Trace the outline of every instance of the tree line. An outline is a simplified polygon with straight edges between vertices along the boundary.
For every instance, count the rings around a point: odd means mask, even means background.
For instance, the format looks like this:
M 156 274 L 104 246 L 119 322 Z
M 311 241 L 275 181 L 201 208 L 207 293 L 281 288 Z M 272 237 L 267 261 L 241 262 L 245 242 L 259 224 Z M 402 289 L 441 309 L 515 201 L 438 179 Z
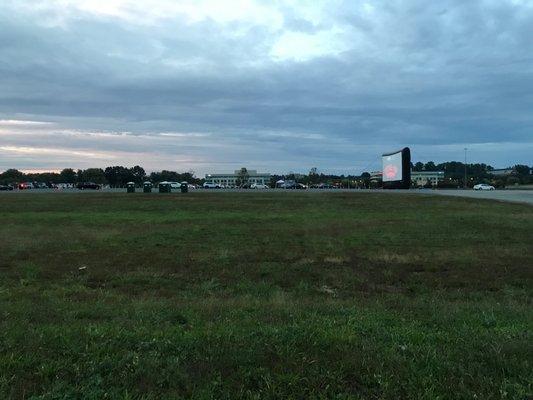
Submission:
M 511 167 L 505 168 L 513 171 L 507 175 L 495 175 L 491 173 L 495 169 L 491 166 L 483 163 L 474 163 L 470 164 L 466 164 L 467 185 L 471 186 L 478 183 L 489 183 L 497 187 L 503 187 L 516 184 L 533 184 L 533 176 L 532 174 L 533 168 L 527 165 L 517 164 Z M 419 162 L 411 164 L 412 170 L 416 172 L 421 171 L 444 171 L 445 180 L 439 186 L 448 187 L 464 186 L 465 164 L 461 162 L 454 161 L 437 164 L 431 161 L 425 163 Z
M 490 172 L 495 170 L 492 166 L 482 163 L 466 163 L 467 186 L 472 186 L 478 183 L 488 183 L 498 187 L 503 187 L 518 184 L 533 184 L 533 167 L 525 165 L 519 164 L 506 168 L 512 171 L 509 175 L 495 175 Z M 336 175 L 320 173 L 316 167 L 311 169 L 306 175 L 291 172 L 283 175 L 273 175 L 271 181 L 271 187 L 280 179 L 284 180 L 288 179 L 303 183 L 307 185 L 315 185 L 321 183 L 325 183 L 341 187 L 361 187 L 365 188 L 380 187 L 380 182 L 373 179 L 371 173 L 366 171 L 359 175 Z M 431 172 L 444 171 L 444 179 L 438 186 L 444 188 L 455 188 L 464 186 L 465 172 L 465 164 L 461 162 L 453 161 L 436 164 L 432 161 L 425 163 L 419 162 L 411 163 L 411 171 L 416 172 L 424 171 Z
M 10 184 L 24 182 L 42 182 L 50 185 L 61 183 L 75 184 L 83 182 L 91 182 L 110 185 L 112 187 L 123 187 L 126 183 L 131 181 L 140 186 L 145 180 L 155 183 L 165 181 L 180 182 L 185 181 L 195 184 L 201 184 L 206 180 L 196 177 L 194 171 L 180 172 L 165 170 L 148 173 L 140 166 L 136 165 L 130 168 L 123 166 L 111 166 L 104 168 L 73 169 L 66 168 L 59 172 L 24 173 L 16 169 L 9 169 L 0 174 L 0 184 Z M 315 166 L 306 174 L 290 172 L 286 174 L 272 174 L 270 185 L 274 186 L 278 180 L 291 180 L 308 185 L 315 185 L 323 183 L 343 187 L 370 187 L 376 183 L 371 180 L 370 172 L 364 172 L 360 175 L 343 175 L 327 174 L 320 172 Z M 500 187 L 517 184 L 533 184 L 533 167 L 519 164 L 509 168 L 514 172 L 504 176 L 496 176 L 490 173 L 495 169 L 491 166 L 482 163 L 466 164 L 467 185 L 484 182 Z M 464 183 L 465 163 L 454 161 L 437 164 L 430 161 L 426 163 L 418 162 L 411 164 L 412 171 L 444 171 L 445 180 L 438 184 L 442 187 L 462 187 Z M 242 167 L 239 179 L 245 181 L 247 170 Z
M 144 169 L 138 165 L 130 168 L 122 166 L 112 166 L 104 168 L 89 168 L 84 170 L 80 169 L 76 170 L 70 168 L 66 168 L 58 172 L 25 173 L 16 169 L 9 169 L 0 174 L 0 184 L 10 184 L 24 182 L 40 182 L 52 185 L 61 183 L 74 184 L 85 182 L 93 182 L 99 184 L 106 184 L 112 187 L 124 187 L 127 182 L 134 182 L 139 186 L 145 181 L 157 182 L 168 181 L 174 181 L 179 182 L 186 181 L 190 183 L 201 183 L 202 180 L 196 177 L 192 171 L 180 173 L 175 171 L 164 170 L 147 174 Z

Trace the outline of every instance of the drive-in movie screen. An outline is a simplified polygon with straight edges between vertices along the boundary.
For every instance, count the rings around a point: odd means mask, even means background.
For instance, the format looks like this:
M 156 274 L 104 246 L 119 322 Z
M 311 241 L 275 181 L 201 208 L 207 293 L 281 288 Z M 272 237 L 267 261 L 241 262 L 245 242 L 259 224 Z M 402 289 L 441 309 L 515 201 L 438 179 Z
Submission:
M 383 169 L 383 182 L 387 182 L 398 181 L 402 179 L 402 151 L 397 152 L 397 153 L 389 155 L 385 155 L 382 157 Z

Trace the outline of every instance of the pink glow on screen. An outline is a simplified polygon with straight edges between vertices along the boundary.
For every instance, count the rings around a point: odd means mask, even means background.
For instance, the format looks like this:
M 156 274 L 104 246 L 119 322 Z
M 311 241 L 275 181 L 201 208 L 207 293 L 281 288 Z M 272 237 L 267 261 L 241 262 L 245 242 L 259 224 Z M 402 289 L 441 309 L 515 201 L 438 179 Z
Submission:
M 392 180 L 393 180 L 397 177 L 398 169 L 395 165 L 386 165 L 384 171 L 385 176 L 389 179 Z

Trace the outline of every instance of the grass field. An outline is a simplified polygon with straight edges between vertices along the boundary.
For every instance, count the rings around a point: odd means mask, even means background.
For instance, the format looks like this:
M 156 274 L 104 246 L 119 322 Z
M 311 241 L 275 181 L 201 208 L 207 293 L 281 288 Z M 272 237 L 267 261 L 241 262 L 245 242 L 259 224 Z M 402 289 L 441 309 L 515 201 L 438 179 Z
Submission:
M 526 399 L 533 395 L 533 206 L 468 199 L 409 195 L 337 193 L 198 193 L 161 195 L 103 194 L 9 194 L 0 198 L 0 399 L 241 399 Z

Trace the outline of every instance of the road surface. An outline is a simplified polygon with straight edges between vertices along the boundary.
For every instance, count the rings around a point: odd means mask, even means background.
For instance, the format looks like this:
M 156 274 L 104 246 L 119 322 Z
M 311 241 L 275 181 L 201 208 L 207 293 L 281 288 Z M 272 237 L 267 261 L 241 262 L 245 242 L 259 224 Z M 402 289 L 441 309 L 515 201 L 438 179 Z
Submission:
M 494 200 L 516 202 L 532 204 L 533 206 L 533 190 L 499 190 L 485 191 L 463 190 L 430 190 L 429 193 L 433 194 L 451 196 L 456 196 L 473 198 L 484 199 L 490 199 Z

